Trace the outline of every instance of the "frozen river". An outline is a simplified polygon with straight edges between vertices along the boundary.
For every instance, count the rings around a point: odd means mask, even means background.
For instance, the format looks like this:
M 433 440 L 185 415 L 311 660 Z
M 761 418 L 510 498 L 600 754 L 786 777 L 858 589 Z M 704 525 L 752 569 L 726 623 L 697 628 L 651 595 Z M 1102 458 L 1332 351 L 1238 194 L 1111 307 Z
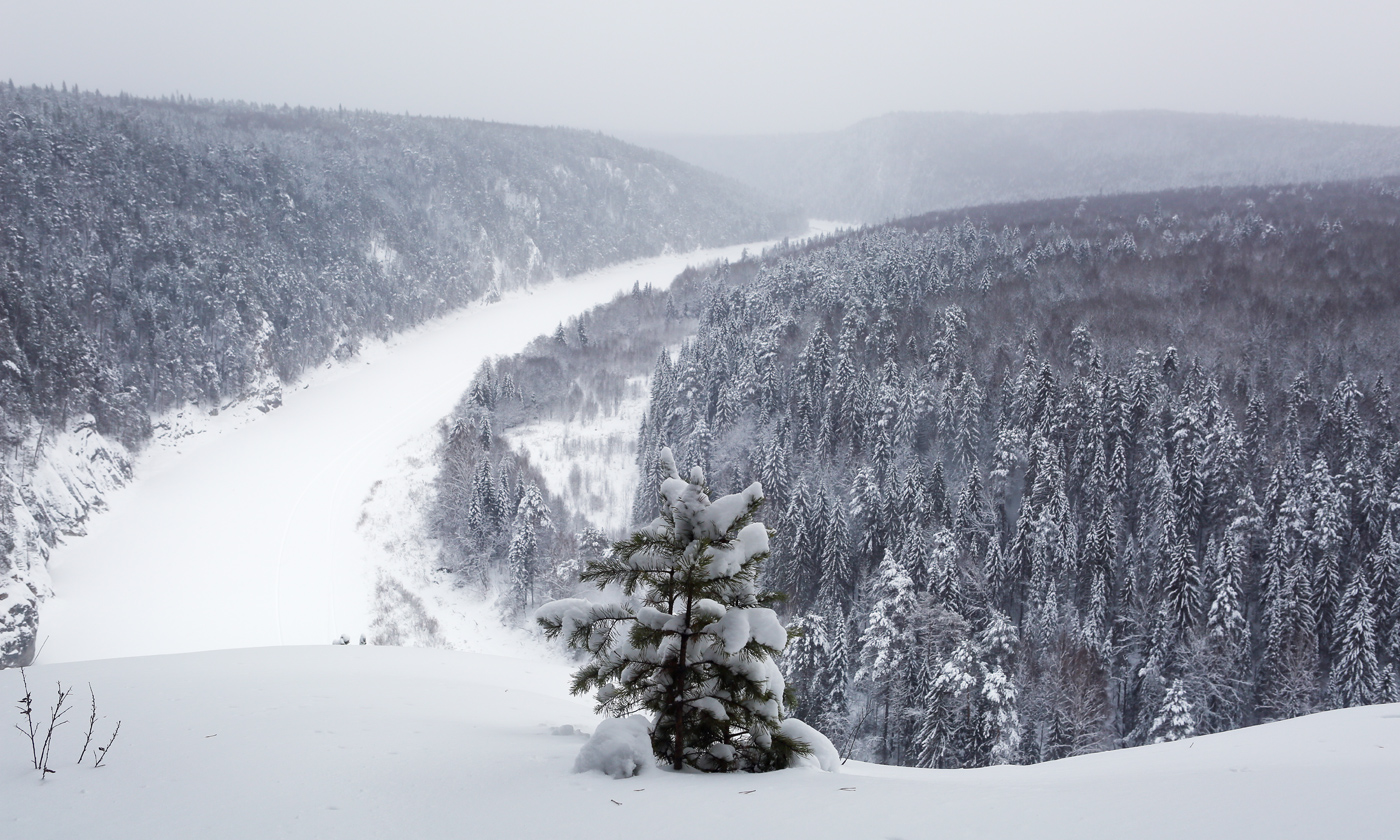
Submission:
M 50 564 L 56 595 L 41 607 L 39 663 L 268 645 L 323 644 L 345 632 L 354 636 L 367 628 L 374 574 L 356 523 L 371 487 L 393 467 L 396 450 L 449 413 L 484 358 L 518 352 L 534 337 L 638 284 L 665 286 L 685 267 L 760 249 L 765 243 L 639 260 L 515 292 L 494 303 L 474 305 L 406 333 L 346 364 L 319 370 L 285 391 L 283 406 L 242 425 L 213 417 L 204 431 L 171 448 L 156 447 L 137 463 L 135 481 L 109 498 L 110 510 L 96 517 L 86 535 L 54 550 Z

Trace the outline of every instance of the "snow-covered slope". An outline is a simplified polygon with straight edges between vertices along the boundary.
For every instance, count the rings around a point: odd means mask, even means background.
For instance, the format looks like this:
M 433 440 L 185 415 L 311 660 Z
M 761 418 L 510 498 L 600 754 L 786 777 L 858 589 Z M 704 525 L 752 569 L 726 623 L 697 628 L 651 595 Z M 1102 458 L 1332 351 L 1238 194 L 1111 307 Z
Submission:
M 614 410 L 604 409 L 593 417 L 570 420 L 543 420 L 502 431 L 501 435 L 514 450 L 529 456 L 531 464 L 540 470 L 549 491 L 561 497 L 568 509 L 583 516 L 594 526 L 619 539 L 625 537 L 639 476 L 636 465 L 638 431 L 649 401 L 649 376 L 640 375 L 627 380 L 627 393 Z
M 119 717 L 122 731 L 104 768 L 76 767 L 87 701 L 56 742 L 54 774 L 42 783 L 28 764 L 28 744 L 12 731 L 0 741 L 0 836 L 19 838 L 385 838 L 615 838 L 621 836 L 811 838 L 1310 838 L 1392 838 L 1400 818 L 1400 705 L 1332 712 L 1183 742 L 1111 752 L 1034 766 L 934 772 L 848 763 L 839 775 L 806 769 L 758 775 L 699 776 L 652 769 L 631 780 L 570 772 L 583 736 L 558 733 L 564 725 L 591 731 L 596 722 L 588 701 L 566 696 L 567 665 L 544 654 L 534 660 L 437 650 L 322 645 L 109 660 L 30 668 L 29 682 L 46 704 L 57 680 L 96 690 L 104 735 Z M 19 697 L 19 673 L 0 672 L 0 697 Z
M 403 444 L 418 441 L 450 410 L 484 357 L 519 351 L 532 337 L 638 283 L 665 285 L 687 265 L 740 254 L 744 245 L 634 262 L 513 293 L 493 304 L 475 305 L 362 352 L 347 363 L 322 369 L 282 395 L 282 405 L 251 423 L 232 411 L 213 418 L 171 420 L 192 433 L 172 435 L 136 464 L 136 481 L 110 498 L 110 511 L 93 519 L 87 536 L 54 550 L 50 563 L 55 596 L 42 606 L 38 663 L 265 645 L 323 643 L 344 633 L 356 638 L 371 629 L 371 604 L 378 577 L 374 557 L 383 547 L 366 543 L 381 536 L 355 527 L 376 481 L 388 476 Z

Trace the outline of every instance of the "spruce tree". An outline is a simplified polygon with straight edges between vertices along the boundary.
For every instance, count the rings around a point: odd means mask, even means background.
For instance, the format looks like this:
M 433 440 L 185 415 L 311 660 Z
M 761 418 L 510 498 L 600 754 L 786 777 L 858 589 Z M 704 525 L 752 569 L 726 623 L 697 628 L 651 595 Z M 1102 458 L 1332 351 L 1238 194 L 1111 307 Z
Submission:
M 564 636 L 571 647 L 590 653 L 590 661 L 574 674 L 573 693 L 595 692 L 599 710 L 619 717 L 643 711 L 651 716 L 654 754 L 678 770 L 687 765 L 707 771 L 780 769 L 789 766 L 796 756 L 810 754 L 810 746 L 783 732 L 787 701 L 783 674 L 775 663 L 790 639 L 771 607 L 774 597 L 757 589 L 760 566 L 769 556 L 769 531 L 753 518 L 763 501 L 762 485 L 755 483 L 739 493 L 710 501 L 703 471 L 695 466 L 686 480 L 680 477 L 669 448 L 659 458 L 666 476 L 659 489 L 661 515 L 613 546 L 612 554 L 589 563 L 581 578 L 602 588 L 616 584 L 629 601 L 599 605 L 578 598 L 555 601 L 540 608 L 536 618 L 548 637 Z
M 986 762 L 991 765 L 1010 764 L 1019 762 L 1021 737 L 1018 704 L 1018 690 L 1014 676 L 1013 658 L 1018 639 L 1016 629 L 1005 614 L 993 610 L 981 640 L 987 661 L 987 667 L 983 679 L 979 709 L 979 737 L 986 751 Z
M 832 643 L 827 631 L 827 617 L 819 612 L 806 614 L 794 619 L 788 630 L 792 638 L 783 655 L 782 664 L 788 667 L 790 680 L 795 689 L 798 700 L 797 710 L 809 721 L 816 721 L 826 716 L 827 704 L 830 700 L 822 680 L 827 664 L 832 659 Z
M 1152 743 L 1160 743 L 1184 739 L 1197 734 L 1195 714 L 1190 701 L 1187 697 L 1185 688 L 1180 680 L 1174 680 L 1169 686 L 1159 714 L 1154 718 L 1148 737 Z
M 849 532 L 844 501 L 839 495 L 831 496 L 823 489 L 824 508 L 827 512 L 821 546 L 819 550 L 821 575 L 818 599 L 820 603 L 839 609 L 841 615 L 848 614 L 856 577 L 849 545 Z
M 871 606 L 860 641 L 859 667 L 855 680 L 868 684 L 874 700 L 882 707 L 882 756 L 887 758 L 891 750 L 890 727 L 891 717 L 900 718 L 908 694 L 912 669 L 915 665 L 916 655 L 913 625 L 919 610 L 918 598 L 913 582 L 892 551 L 888 551 L 871 581 Z
M 1381 687 L 1382 675 L 1378 664 L 1376 629 L 1372 588 L 1363 570 L 1357 570 L 1346 590 L 1337 628 L 1337 637 L 1334 648 L 1335 658 L 1331 675 L 1331 693 L 1336 704 L 1343 707 L 1363 705 L 1381 700 Z
M 537 567 L 537 558 L 540 553 L 539 530 L 553 526 L 549 510 L 537 485 L 530 482 L 519 504 L 513 524 L 507 560 L 511 577 L 511 605 L 517 615 L 527 607 L 533 596 Z

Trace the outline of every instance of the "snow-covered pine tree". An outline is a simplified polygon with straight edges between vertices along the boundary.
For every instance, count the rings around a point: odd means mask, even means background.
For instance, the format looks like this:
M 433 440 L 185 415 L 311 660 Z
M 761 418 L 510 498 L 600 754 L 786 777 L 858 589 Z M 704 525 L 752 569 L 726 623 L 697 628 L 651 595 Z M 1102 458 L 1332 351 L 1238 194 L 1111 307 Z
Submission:
M 556 597 L 561 597 L 572 593 L 577 586 L 582 572 L 589 562 L 602 558 L 611 550 L 611 542 L 603 531 L 589 526 L 578 534 L 576 540 L 576 549 L 557 562 L 554 571 L 553 589 Z
M 1340 555 L 1348 540 L 1346 499 L 1339 490 L 1325 460 L 1319 455 L 1306 479 L 1310 495 L 1309 505 L 1314 511 L 1313 522 L 1307 533 L 1307 549 L 1312 569 L 1312 583 L 1319 644 L 1324 654 L 1332 654 L 1333 629 L 1338 617 L 1342 599 L 1342 559 Z
M 548 507 L 538 486 L 530 482 L 517 508 L 507 559 L 511 578 L 511 606 L 517 616 L 526 609 L 533 598 L 539 542 L 539 530 L 553 526 Z
M 1168 636 L 1168 644 L 1176 642 L 1194 629 L 1200 616 L 1201 580 L 1199 565 L 1194 552 L 1184 533 L 1179 532 L 1167 543 L 1166 562 L 1163 572 L 1162 616 Z
M 819 554 L 820 558 L 820 579 L 818 601 L 837 608 L 842 616 L 849 614 L 856 577 L 849 546 L 849 529 L 847 523 L 845 500 L 838 495 L 828 494 L 824 489 L 821 494 L 823 501 L 823 508 L 827 511 Z
M 1013 658 L 1018 640 L 1015 627 L 1005 615 L 993 609 L 981 639 L 988 662 L 981 689 L 979 732 L 980 740 L 987 750 L 987 762 L 993 765 L 1018 763 L 1020 755 L 1020 719 L 1018 709 L 1018 691 L 1014 675 Z
M 825 618 L 828 645 L 827 653 L 816 676 L 815 686 L 823 695 L 822 710 L 815 720 L 807 721 L 829 736 L 836 737 L 846 733 L 850 725 L 847 690 L 851 669 L 849 640 L 850 634 L 850 623 L 839 607 L 823 603 L 818 609 Z
M 977 702 L 980 698 L 979 685 L 982 671 L 981 652 L 973 639 L 968 635 L 966 623 L 959 615 L 944 612 L 937 617 L 945 627 L 932 630 L 932 635 L 948 635 L 952 646 L 945 652 L 937 652 L 926 665 L 930 670 L 930 684 L 925 696 L 922 720 L 913 746 L 919 766 L 935 768 L 954 768 L 976 766 L 980 763 L 976 752 L 977 730 Z
M 1184 739 L 1197 734 L 1195 716 L 1190 702 L 1186 695 L 1185 689 L 1180 680 L 1174 680 L 1169 686 L 1160 712 L 1153 721 L 1148 737 L 1152 743 L 1160 743 Z
M 1358 568 L 1345 592 L 1336 632 L 1335 657 L 1331 674 L 1331 691 L 1335 704 L 1344 707 L 1363 705 L 1382 700 L 1381 685 L 1382 677 L 1377 658 L 1377 643 L 1372 588 L 1364 568 Z
M 891 752 L 890 726 L 891 716 L 899 718 L 907 701 L 916 655 L 913 625 L 919 613 L 918 597 L 914 584 L 893 551 L 889 551 L 869 582 L 871 606 L 859 644 L 859 668 L 855 678 L 857 682 L 866 684 L 872 698 L 882 710 L 881 757 L 887 761 Z
M 760 566 L 769 555 L 769 531 L 753 518 L 764 499 L 760 483 L 711 502 L 699 466 L 682 480 L 670 449 L 663 449 L 659 458 L 667 476 L 659 488 L 661 515 L 613 546 L 612 554 L 589 563 L 581 578 L 602 588 L 616 584 L 629 601 L 598 605 L 582 599 L 565 599 L 542 606 L 536 618 L 548 637 L 564 636 L 571 647 L 589 652 L 590 660 L 574 675 L 573 693 L 595 690 L 599 709 L 619 717 L 643 711 L 651 715 L 654 754 L 678 770 L 687 764 L 705 771 L 762 770 L 786 768 L 797 756 L 811 754 L 809 745 L 785 732 L 782 725 L 787 702 L 784 678 L 775 661 L 788 643 L 788 634 L 771 608 L 772 596 L 756 589 Z
M 788 667 L 793 686 L 797 689 L 799 710 L 806 720 L 816 721 L 825 716 L 827 702 L 829 698 L 822 683 L 822 677 L 832 657 L 832 643 L 827 631 L 827 617 L 819 612 L 806 614 L 794 619 L 790 628 L 792 638 L 783 655 L 783 664 Z

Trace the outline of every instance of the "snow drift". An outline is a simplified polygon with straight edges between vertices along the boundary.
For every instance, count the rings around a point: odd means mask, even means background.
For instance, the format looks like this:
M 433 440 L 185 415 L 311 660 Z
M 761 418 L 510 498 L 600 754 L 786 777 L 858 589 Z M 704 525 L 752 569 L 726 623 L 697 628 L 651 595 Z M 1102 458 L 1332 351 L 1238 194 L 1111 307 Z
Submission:
M 582 736 L 554 734 L 598 725 L 588 700 L 567 696 L 569 663 L 422 649 L 322 645 L 213 652 L 36 666 L 27 675 L 41 703 L 49 703 L 55 681 L 95 688 L 104 732 L 119 718 L 122 732 L 103 768 L 73 767 L 82 740 L 79 726 L 59 733 L 53 776 L 43 783 L 29 766 L 28 746 L 15 732 L 0 738 L 0 792 L 7 837 L 24 838 L 338 838 L 613 838 L 663 824 L 671 838 L 714 837 L 716 819 L 756 837 L 1110 838 L 1250 837 L 1366 840 L 1393 837 L 1400 810 L 1400 705 L 1353 708 L 1194 739 L 1021 767 L 939 772 L 847 762 L 839 775 L 803 768 L 763 774 L 699 774 L 652 770 L 632 780 L 572 771 Z M 19 672 L 0 672 L 0 697 L 19 697 Z M 704 802 L 714 819 L 676 819 Z

